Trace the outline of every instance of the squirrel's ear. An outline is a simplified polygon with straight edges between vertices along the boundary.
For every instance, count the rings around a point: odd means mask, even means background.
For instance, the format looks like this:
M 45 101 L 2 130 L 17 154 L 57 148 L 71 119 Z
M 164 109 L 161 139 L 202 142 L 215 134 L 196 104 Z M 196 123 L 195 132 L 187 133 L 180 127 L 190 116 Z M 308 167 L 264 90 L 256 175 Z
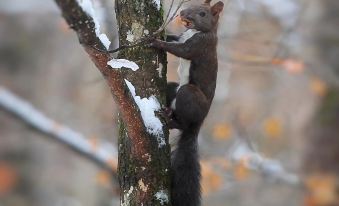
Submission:
M 219 15 L 219 13 L 223 10 L 224 4 L 224 3 L 220 1 L 218 2 L 211 7 L 211 11 L 213 16 Z
M 204 0 L 206 1 L 203 3 L 207 4 L 211 4 L 209 3 L 213 0 Z

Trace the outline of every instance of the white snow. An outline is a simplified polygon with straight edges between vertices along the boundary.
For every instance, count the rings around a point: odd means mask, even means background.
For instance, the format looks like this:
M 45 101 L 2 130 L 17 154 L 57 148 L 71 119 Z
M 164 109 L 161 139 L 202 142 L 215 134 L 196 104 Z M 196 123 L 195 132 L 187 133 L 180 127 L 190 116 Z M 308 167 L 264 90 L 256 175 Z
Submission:
M 159 200 L 161 205 L 168 203 L 169 199 L 167 193 L 163 190 L 158 191 L 155 195 L 155 197 Z
M 246 167 L 252 170 L 258 171 L 274 180 L 280 180 L 292 184 L 298 184 L 299 178 L 294 174 L 287 172 L 284 168 L 279 161 L 263 157 L 262 155 L 256 152 L 248 146 L 246 142 L 240 141 L 235 143 L 231 149 L 231 159 L 236 162 L 243 162 Z
M 125 79 L 125 82 L 129 89 L 135 101 L 139 108 L 145 125 L 149 133 L 158 137 L 157 142 L 158 140 L 159 147 L 166 145 L 166 143 L 164 139 L 163 129 L 163 125 L 159 119 L 155 116 L 155 111 L 159 111 L 161 107 L 160 108 L 160 104 L 158 101 L 154 95 L 153 97 L 153 95 L 148 98 L 140 98 L 142 97 L 136 95 L 135 88 L 132 84 L 132 83 Z
M 162 73 L 163 67 L 162 63 L 159 63 L 159 66 L 156 70 L 158 71 L 160 79 L 161 77 L 162 79 Z
M 132 69 L 134 71 L 138 70 L 139 68 L 139 67 L 135 62 L 124 59 L 113 59 L 107 62 L 107 64 L 113 68 L 123 68 L 121 67 Z
M 99 35 L 99 38 L 100 40 L 103 44 L 107 50 L 108 50 L 111 43 L 112 42 L 108 39 L 107 35 L 102 33 L 102 34 Z
M 161 7 L 161 0 L 153 0 L 153 2 L 156 6 L 159 11 Z
M 144 34 L 147 35 L 149 34 L 149 31 L 148 30 L 144 30 Z
M 133 42 L 134 40 L 134 36 L 130 30 L 128 32 L 127 30 L 127 35 L 126 40 L 130 42 Z
M 91 16 L 94 22 L 95 26 L 95 32 L 97 36 L 101 41 L 106 48 L 108 50 L 111 43 L 106 34 L 102 33 L 101 34 L 100 27 L 99 19 L 100 14 L 98 14 L 94 8 L 93 4 L 91 0 L 77 0 L 78 3 L 85 12 L 90 16 Z
M 129 206 L 130 204 L 130 196 L 132 195 L 134 188 L 133 186 L 130 186 L 130 189 L 126 192 L 128 193 L 124 194 L 124 198 L 122 199 L 121 200 L 121 205 L 124 206 Z
M 92 156 L 104 164 L 108 162 L 113 159 L 117 159 L 117 149 L 112 145 L 108 143 L 100 143 L 97 149 L 93 151 L 93 146 L 87 138 L 83 135 L 75 131 L 70 128 L 55 121 L 49 118 L 42 113 L 36 109 L 30 104 L 24 100 L 16 96 L 9 91 L 4 88 L 0 87 L 0 106 L 11 112 L 15 114 L 24 120 L 33 127 L 48 134 L 65 143 L 74 147 L 78 150 L 84 153 Z

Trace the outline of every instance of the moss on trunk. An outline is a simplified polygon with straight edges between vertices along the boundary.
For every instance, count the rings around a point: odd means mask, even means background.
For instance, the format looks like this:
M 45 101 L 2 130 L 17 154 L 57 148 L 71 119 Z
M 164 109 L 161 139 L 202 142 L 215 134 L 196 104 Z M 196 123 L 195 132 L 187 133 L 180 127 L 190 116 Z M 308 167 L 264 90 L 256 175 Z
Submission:
M 132 145 L 124 126 L 124 122 L 120 121 L 119 148 L 119 176 L 121 191 L 121 205 L 169 205 L 170 183 L 169 170 L 170 172 L 170 148 L 168 142 L 168 131 L 165 127 L 164 136 L 160 135 L 143 134 L 146 147 L 141 159 L 132 154 L 134 149 L 138 145 Z M 130 70 L 125 70 L 121 71 L 124 78 L 131 82 L 136 90 L 136 94 L 142 98 L 147 98 L 153 95 L 157 98 L 162 105 L 165 103 L 166 79 L 166 53 L 153 49 L 146 45 L 123 50 L 119 54 L 119 58 L 124 58 L 133 61 L 138 64 L 140 69 L 134 72 Z M 158 10 L 153 0 L 116 0 L 116 11 L 119 28 L 120 45 L 126 45 L 131 44 L 142 37 L 155 31 L 162 25 L 162 9 Z M 159 146 L 159 138 L 166 138 L 166 146 Z M 159 194 L 166 194 L 168 198 L 168 202 L 164 197 Z M 145 156 L 148 161 L 144 162 Z

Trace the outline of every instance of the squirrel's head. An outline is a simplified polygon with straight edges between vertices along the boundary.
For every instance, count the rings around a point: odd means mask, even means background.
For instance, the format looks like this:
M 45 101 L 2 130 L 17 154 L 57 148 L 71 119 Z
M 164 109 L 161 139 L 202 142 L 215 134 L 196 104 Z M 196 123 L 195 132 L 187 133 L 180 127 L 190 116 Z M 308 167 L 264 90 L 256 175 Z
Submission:
M 197 6 L 193 6 L 183 10 L 180 13 L 180 17 L 186 28 L 191 29 L 196 29 L 196 30 L 204 32 L 208 32 L 216 28 L 217 26 L 220 12 L 222 11 L 224 6 L 223 2 L 220 1 L 215 4 L 212 7 L 210 4 L 211 0 L 206 0 L 204 4 Z

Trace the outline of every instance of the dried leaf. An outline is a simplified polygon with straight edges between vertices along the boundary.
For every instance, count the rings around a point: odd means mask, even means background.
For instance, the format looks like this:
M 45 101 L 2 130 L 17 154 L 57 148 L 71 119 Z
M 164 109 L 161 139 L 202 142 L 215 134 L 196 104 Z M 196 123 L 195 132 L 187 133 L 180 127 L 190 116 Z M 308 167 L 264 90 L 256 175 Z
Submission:
M 0 196 L 7 194 L 12 191 L 15 187 L 18 181 L 18 176 L 16 170 L 5 162 L 0 162 Z
M 223 179 L 221 175 L 214 171 L 210 164 L 205 161 L 201 161 L 201 169 L 202 179 L 201 183 L 202 187 L 202 191 L 203 195 L 207 195 L 220 189 L 223 183 Z
M 276 118 L 269 118 L 264 121 L 264 125 L 263 126 L 264 132 L 267 136 L 272 138 L 276 138 L 280 136 L 281 136 L 282 132 L 282 124 L 280 120 Z
M 238 162 L 240 163 L 237 163 L 234 169 L 234 176 L 236 180 L 241 181 L 242 181 L 248 178 L 250 174 L 250 172 L 248 168 L 246 166 L 246 161 L 248 160 L 243 159 L 245 160 Z
M 299 60 L 293 59 L 273 59 L 271 64 L 280 65 L 288 72 L 292 74 L 299 74 L 303 72 L 305 68 L 305 66 L 304 62 Z
M 320 79 L 316 78 L 313 78 L 310 83 L 310 87 L 312 92 L 318 96 L 322 96 L 321 97 L 325 95 L 326 94 L 328 89 L 326 83 Z
M 215 139 L 222 140 L 226 140 L 230 138 L 231 136 L 232 131 L 231 126 L 225 123 L 223 124 L 217 124 L 213 129 L 213 136 Z
M 308 196 L 307 197 L 307 202 L 311 205 L 324 206 L 331 205 L 335 205 L 335 203 L 338 203 L 339 199 L 337 192 L 337 188 L 336 177 L 333 175 L 322 175 L 316 174 L 318 175 L 312 175 L 306 178 L 306 186 L 309 192 Z
M 105 187 L 109 187 L 111 183 L 111 176 L 109 172 L 103 170 L 103 171 L 98 172 L 96 176 L 96 182 L 101 186 Z

